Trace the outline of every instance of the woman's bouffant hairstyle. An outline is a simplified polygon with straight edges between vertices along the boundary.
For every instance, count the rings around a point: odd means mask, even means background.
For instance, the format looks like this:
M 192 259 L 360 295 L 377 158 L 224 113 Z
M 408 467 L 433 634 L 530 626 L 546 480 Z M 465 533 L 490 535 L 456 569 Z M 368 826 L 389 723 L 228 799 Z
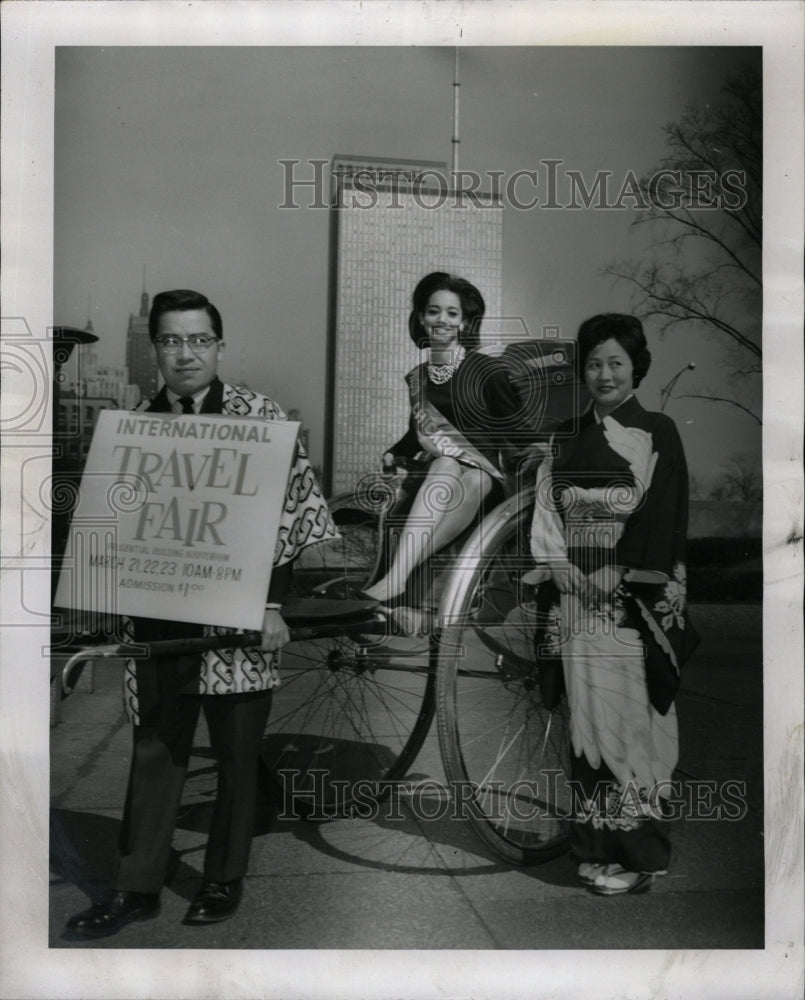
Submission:
M 204 310 L 210 318 L 212 328 L 218 340 L 222 339 L 222 320 L 218 309 L 201 293 L 187 289 L 176 289 L 155 294 L 149 316 L 149 334 L 152 341 L 157 337 L 160 321 L 163 314 L 174 311 Z
M 412 298 L 413 307 L 408 323 L 410 337 L 419 348 L 429 348 L 429 337 L 420 320 L 420 315 L 424 313 L 431 296 L 436 292 L 446 290 L 456 294 L 460 300 L 463 317 L 462 328 L 457 339 L 469 352 L 480 345 L 480 329 L 485 310 L 485 302 L 479 290 L 466 279 L 444 272 L 433 272 L 421 279 L 415 288 Z
M 633 385 L 636 389 L 650 368 L 651 357 L 641 322 L 636 317 L 626 314 L 608 313 L 594 316 L 582 323 L 578 331 L 579 359 L 580 370 L 583 374 L 587 358 L 593 349 L 607 340 L 614 339 L 628 355 L 633 365 Z

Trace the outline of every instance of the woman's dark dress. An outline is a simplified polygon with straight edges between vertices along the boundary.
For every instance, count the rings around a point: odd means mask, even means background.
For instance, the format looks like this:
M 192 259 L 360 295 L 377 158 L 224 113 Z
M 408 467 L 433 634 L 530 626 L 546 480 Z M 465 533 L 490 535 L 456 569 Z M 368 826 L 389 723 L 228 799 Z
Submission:
M 511 440 L 522 426 L 521 403 L 512 386 L 507 373 L 494 357 L 474 351 L 467 356 L 450 381 L 437 385 L 427 378 L 427 365 L 420 366 L 419 389 L 433 406 L 494 466 L 499 470 L 501 466 L 501 454 L 506 455 L 511 452 Z M 412 414 L 407 433 L 387 450 L 397 458 L 412 459 L 423 452 Z

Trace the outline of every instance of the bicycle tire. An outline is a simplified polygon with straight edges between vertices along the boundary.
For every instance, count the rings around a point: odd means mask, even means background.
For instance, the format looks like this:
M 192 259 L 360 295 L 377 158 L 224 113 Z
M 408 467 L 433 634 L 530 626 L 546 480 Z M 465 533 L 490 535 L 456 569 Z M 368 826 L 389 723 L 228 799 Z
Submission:
M 498 857 L 512 864 L 534 864 L 554 857 L 568 850 L 567 833 L 569 761 L 568 710 L 564 695 L 551 711 L 542 705 L 534 649 L 536 615 L 533 590 L 522 583 L 522 575 L 534 566 L 528 551 L 528 534 L 533 506 L 533 490 L 523 492 L 498 507 L 466 543 L 442 603 L 442 627 L 439 638 L 437 681 L 437 723 L 442 760 L 453 796 L 478 838 Z
M 435 652 L 432 645 L 426 650 L 407 649 L 405 640 L 397 639 L 391 648 L 384 646 L 381 637 L 357 636 L 347 627 L 342 636 L 288 643 L 282 651 L 279 687 L 275 690 L 272 710 L 262 744 L 262 763 L 276 790 L 281 791 L 286 808 L 298 804 L 306 818 L 327 819 L 387 794 L 393 782 L 405 776 L 429 732 L 435 711 Z M 342 538 L 311 559 L 296 574 L 296 594 L 320 593 L 338 596 L 338 587 L 351 581 L 361 587 L 377 556 L 377 513 L 364 509 L 357 497 L 341 496 L 331 507 Z M 332 588 L 327 585 L 330 574 L 334 582 Z

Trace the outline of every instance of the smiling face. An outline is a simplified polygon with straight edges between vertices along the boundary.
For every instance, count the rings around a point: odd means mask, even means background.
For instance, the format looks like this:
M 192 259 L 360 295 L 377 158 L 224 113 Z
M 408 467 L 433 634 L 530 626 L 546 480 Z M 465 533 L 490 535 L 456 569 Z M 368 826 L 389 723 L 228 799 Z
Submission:
M 424 311 L 420 316 L 420 321 L 427 333 L 431 348 L 443 349 L 452 345 L 458 340 L 461 325 L 463 321 L 463 313 L 459 296 L 453 292 L 446 290 L 439 290 L 432 294 Z
M 158 366 L 168 387 L 180 396 L 191 396 L 205 388 L 216 376 L 219 357 L 224 347 L 223 340 L 216 340 L 205 349 L 191 348 L 184 339 L 196 333 L 216 338 L 210 317 L 204 308 L 191 310 L 166 312 L 160 318 L 157 338 L 170 335 L 182 338 L 182 346 L 174 353 L 166 353 L 155 344 Z
M 633 391 L 633 363 L 624 348 L 614 339 L 609 339 L 596 346 L 587 357 L 584 368 L 585 383 L 594 401 L 597 411 L 602 415 L 608 414 L 623 402 Z

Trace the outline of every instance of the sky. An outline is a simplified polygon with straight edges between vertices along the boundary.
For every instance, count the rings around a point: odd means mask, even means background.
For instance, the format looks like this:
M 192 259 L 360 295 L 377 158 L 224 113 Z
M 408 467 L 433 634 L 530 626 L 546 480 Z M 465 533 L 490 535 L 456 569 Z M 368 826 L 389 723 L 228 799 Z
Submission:
M 228 345 L 220 374 L 274 396 L 286 409 L 297 408 L 307 426 L 313 460 L 320 461 L 324 442 L 329 212 L 311 207 L 300 190 L 300 209 L 284 209 L 286 171 L 280 160 L 300 160 L 295 177 L 312 177 L 309 161 L 343 154 L 452 162 L 454 49 L 445 47 L 58 47 L 56 51 L 54 193 L 54 323 L 82 327 L 92 319 L 101 362 L 123 364 L 128 315 L 138 310 L 143 283 L 150 295 L 164 288 L 197 287 L 220 307 Z M 535 170 L 544 184 L 547 160 L 561 160 L 560 171 L 578 170 L 589 184 L 597 170 L 611 171 L 615 189 L 630 170 L 640 177 L 665 155 L 663 125 L 679 117 L 688 102 L 714 100 L 725 76 L 757 51 L 737 48 L 508 46 L 460 50 L 460 168 L 481 173 Z M 504 216 L 503 314 L 521 318 L 532 335 L 548 324 L 573 338 L 581 321 L 598 311 L 630 311 L 631 292 L 601 272 L 609 262 L 640 257 L 653 235 L 634 223 L 633 210 L 515 208 L 508 204 Z M 666 410 L 680 426 L 691 467 L 699 478 L 711 476 L 733 452 L 760 457 L 760 427 L 736 407 L 673 399 Z M 701 330 L 680 331 L 662 339 L 650 324 L 646 332 L 656 361 L 639 394 L 646 408 L 659 408 L 659 389 L 690 360 L 698 367 L 679 381 L 678 392 L 724 392 L 722 347 Z M 423 252 L 422 274 L 440 266 Z M 516 190 L 524 200 L 534 193 L 527 181 Z M 401 343 L 405 343 L 405 315 L 400 316 Z

